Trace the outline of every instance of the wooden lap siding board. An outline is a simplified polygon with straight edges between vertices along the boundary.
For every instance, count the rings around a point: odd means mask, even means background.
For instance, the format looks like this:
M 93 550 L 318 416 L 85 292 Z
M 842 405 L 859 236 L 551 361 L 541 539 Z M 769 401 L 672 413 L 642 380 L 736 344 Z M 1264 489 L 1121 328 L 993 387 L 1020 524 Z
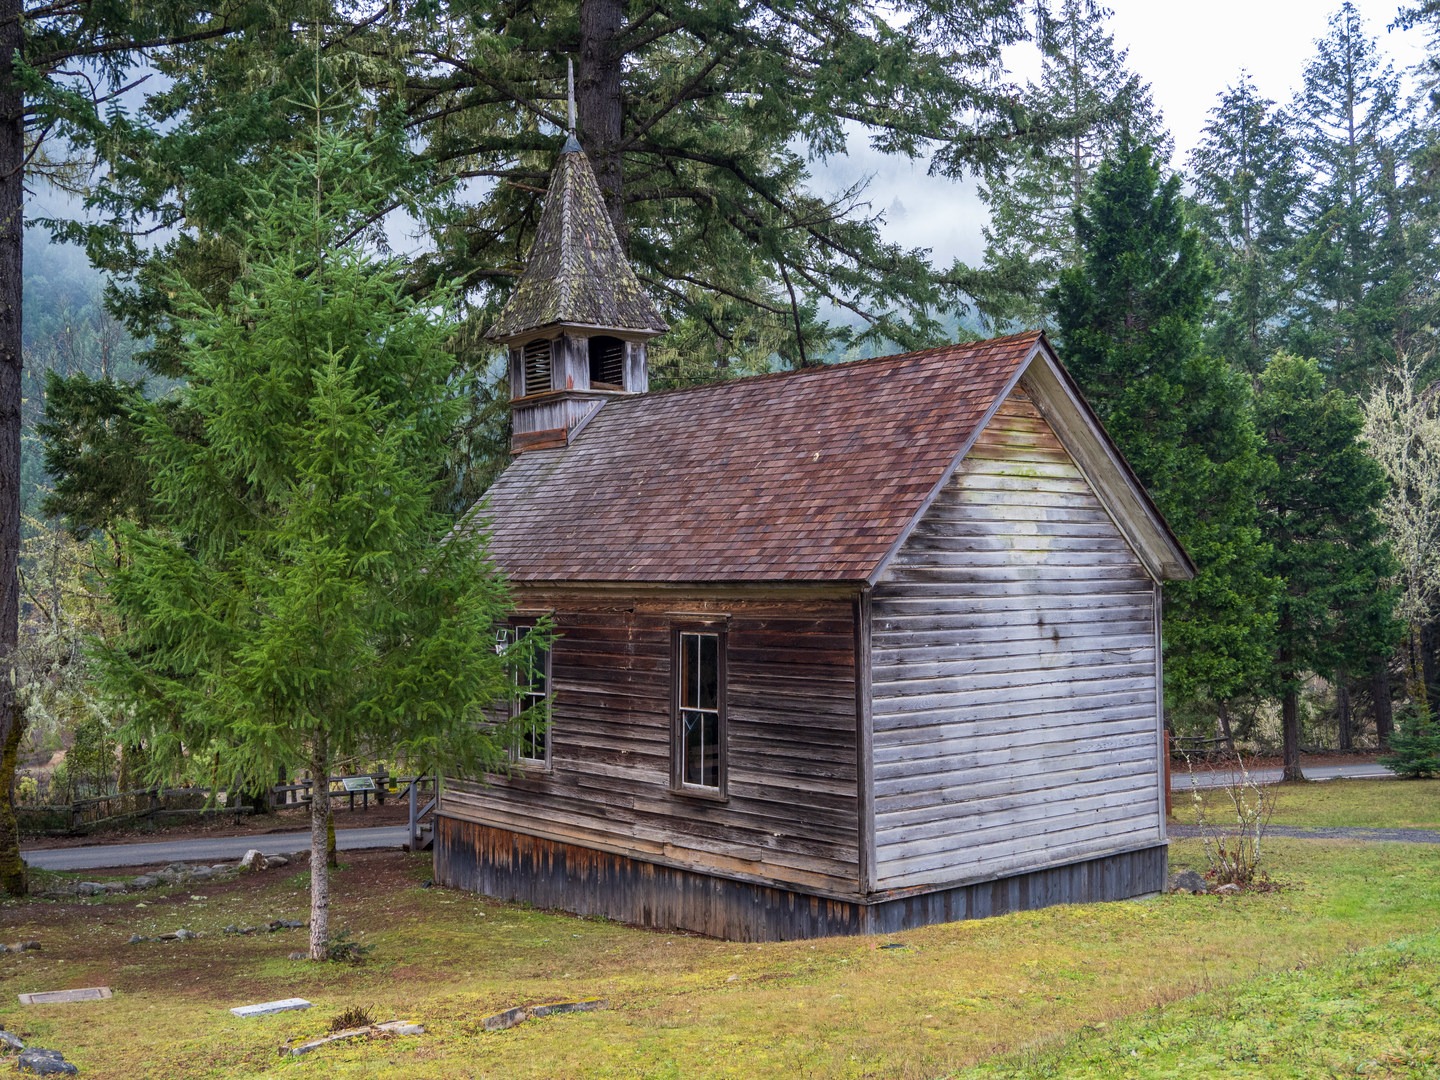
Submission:
M 492 778 L 487 784 L 450 780 L 441 805 L 442 815 L 565 843 L 683 868 L 843 898 L 858 895 L 858 810 L 853 601 L 847 596 L 775 599 L 703 599 L 662 590 L 643 600 L 616 600 L 526 589 L 518 599 L 525 609 L 554 609 L 557 636 L 552 651 L 551 771 Z M 728 801 L 720 802 L 671 793 L 671 627 L 687 615 L 727 614 Z
M 1159 814 L 1155 585 L 1056 436 L 1021 388 L 1006 400 L 876 587 L 872 600 L 873 740 L 876 888 L 881 891 L 981 880 L 1163 843 Z

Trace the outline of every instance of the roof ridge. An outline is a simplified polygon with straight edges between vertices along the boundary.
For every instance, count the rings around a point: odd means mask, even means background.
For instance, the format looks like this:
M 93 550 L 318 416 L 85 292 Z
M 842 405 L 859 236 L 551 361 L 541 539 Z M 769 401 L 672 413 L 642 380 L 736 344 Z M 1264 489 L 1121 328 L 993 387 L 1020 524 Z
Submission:
M 575 182 L 575 170 L 573 162 L 573 155 L 581 152 L 577 144 L 576 151 L 562 150 L 558 167 L 563 173 L 562 190 L 557 192 L 561 200 L 560 245 L 561 267 L 571 266 L 572 249 L 571 222 L 572 189 Z M 570 308 L 572 296 L 571 282 L 569 273 L 561 273 L 557 282 L 558 294 L 557 309 L 562 312 Z
M 1007 347 L 1024 341 L 1032 345 L 1047 338 L 1043 330 L 1032 330 L 1004 336 L 967 342 L 959 342 L 912 351 L 809 366 L 792 370 L 766 372 L 735 377 L 698 385 L 657 390 L 616 400 L 613 404 L 622 405 L 685 394 L 712 392 L 727 388 L 752 384 L 762 381 L 776 381 L 804 376 L 813 377 L 837 372 L 854 370 L 884 362 L 917 360 L 947 352 L 977 351 L 983 347 Z

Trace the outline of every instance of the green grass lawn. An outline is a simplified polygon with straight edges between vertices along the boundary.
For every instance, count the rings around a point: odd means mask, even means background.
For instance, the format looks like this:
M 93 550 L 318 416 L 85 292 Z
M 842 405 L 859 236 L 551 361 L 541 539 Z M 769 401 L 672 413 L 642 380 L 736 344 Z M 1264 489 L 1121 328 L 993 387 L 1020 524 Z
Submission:
M 1305 827 L 1340 827 L 1440 829 L 1440 779 L 1412 780 L 1381 779 L 1377 780 L 1341 780 L 1270 785 L 1266 789 L 1276 797 L 1272 824 Z M 1173 801 L 1175 820 L 1187 824 L 1195 824 L 1196 810 L 1191 792 L 1184 790 L 1182 776 Z M 1209 810 L 1213 819 L 1223 825 L 1228 801 L 1223 791 L 1203 790 L 1197 792 Z
M 1188 1078 L 1196 1076 L 1255 1077 L 1433 1077 L 1440 1074 L 1440 931 L 1377 946 L 1312 968 L 1268 975 L 1237 986 L 1203 992 L 1187 1000 L 1113 1025 L 1093 1024 L 1052 1049 L 1011 1054 L 959 1074 L 965 1078 Z
M 1431 962 L 1440 896 L 1440 846 L 1277 840 L 1269 848 L 1270 870 L 1286 889 L 1231 898 L 1168 896 L 1145 901 L 1058 908 L 995 919 L 931 927 L 890 936 L 747 946 L 529 910 L 421 885 L 429 872 L 426 858 L 377 853 L 359 856 L 338 876 L 335 925 L 352 929 L 375 953 L 364 966 L 314 965 L 285 958 L 304 944 L 298 932 L 236 938 L 222 928 L 306 913 L 305 875 L 276 871 L 230 884 L 84 905 L 34 901 L 0 906 L 5 940 L 38 938 L 44 952 L 0 956 L 0 1025 L 65 1053 L 90 1078 L 299 1076 L 334 1077 L 941 1077 L 977 1066 L 1018 1075 L 1153 1076 L 1222 1051 L 1247 1068 L 1263 1070 L 1264 1055 L 1302 1043 L 1317 1064 L 1279 1075 L 1327 1076 L 1323 1047 L 1309 1047 L 1304 1030 L 1331 1003 L 1347 1024 L 1335 1054 L 1382 1063 L 1364 1075 L 1428 1075 L 1395 1062 L 1422 1059 L 1395 1024 L 1365 1021 L 1359 1001 L 1394 1010 L 1404 1004 L 1406 955 L 1417 969 Z M 376 1019 L 411 1018 L 427 1025 L 425 1036 L 322 1049 L 302 1060 L 280 1060 L 275 1051 L 287 1038 L 320 1035 L 334 1016 L 358 1004 Z M 530 1021 L 510 1031 L 485 1034 L 482 1017 L 513 1005 L 594 996 L 608 1000 L 606 1011 Z M 116 996 L 99 1003 L 20 1007 L 17 992 L 103 984 Z M 313 1000 L 311 1011 L 239 1021 L 230 1006 L 290 996 Z M 132 933 L 153 934 L 182 926 L 205 933 L 195 942 L 124 944 Z M 1185 840 L 1173 849 L 1174 865 L 1199 867 L 1199 842 Z M 1419 999 L 1434 1002 L 1433 978 Z

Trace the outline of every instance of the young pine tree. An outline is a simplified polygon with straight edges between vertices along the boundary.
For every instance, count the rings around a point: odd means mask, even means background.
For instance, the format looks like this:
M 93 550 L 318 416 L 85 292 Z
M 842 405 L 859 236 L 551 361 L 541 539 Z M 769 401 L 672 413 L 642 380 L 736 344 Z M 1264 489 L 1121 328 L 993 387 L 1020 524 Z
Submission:
M 1256 495 L 1266 476 L 1247 380 L 1200 350 L 1201 321 L 1210 298 L 1212 272 L 1200 249 L 1200 235 L 1183 221 L 1178 177 L 1163 179 L 1148 147 L 1132 144 L 1098 170 L 1090 194 L 1075 218 L 1083 261 L 1061 274 L 1056 303 L 1065 360 L 1090 402 L 1197 564 L 1196 578 L 1167 587 L 1164 618 L 1166 697 L 1170 705 L 1198 699 L 1222 702 L 1255 688 L 1267 669 L 1276 584 L 1265 570 L 1265 550 L 1257 523 Z
M 1264 534 L 1270 546 L 1270 570 L 1283 584 L 1279 599 L 1273 666 L 1274 684 L 1281 698 L 1284 779 L 1301 780 L 1299 696 L 1304 680 L 1312 674 L 1330 678 L 1364 670 L 1373 656 L 1390 654 L 1402 630 L 1393 615 L 1398 590 L 1389 583 L 1396 569 L 1377 512 L 1387 488 L 1383 472 L 1358 441 L 1364 420 L 1356 402 L 1340 390 L 1327 390 L 1318 362 L 1282 354 L 1273 359 L 1261 378 L 1256 411 L 1265 440 L 1265 454 L 1275 464 L 1262 493 Z
M 217 300 L 176 279 L 176 338 L 186 383 L 170 404 L 188 418 L 181 426 L 164 404 L 140 404 L 141 457 L 154 481 L 148 526 L 121 525 L 130 564 L 116 576 L 112 595 L 126 633 L 100 653 L 102 686 L 130 715 L 128 736 L 145 744 L 159 767 L 267 783 L 280 767 L 309 770 L 315 781 L 311 813 L 311 959 L 325 959 L 329 944 L 328 779 L 335 761 L 348 756 L 399 756 L 418 769 L 443 764 L 474 774 L 503 760 L 499 739 L 481 723 L 481 708 L 509 692 L 505 656 L 496 656 L 493 627 L 507 609 L 507 596 L 479 542 L 447 533 L 451 522 L 432 508 L 443 447 L 460 403 L 453 361 L 443 347 L 451 322 L 434 296 L 424 307 L 405 296 L 399 264 L 375 259 L 357 238 L 375 206 L 364 194 L 386 189 L 385 152 L 317 129 L 313 150 L 286 158 L 247 201 L 235 239 L 242 269 L 229 293 Z

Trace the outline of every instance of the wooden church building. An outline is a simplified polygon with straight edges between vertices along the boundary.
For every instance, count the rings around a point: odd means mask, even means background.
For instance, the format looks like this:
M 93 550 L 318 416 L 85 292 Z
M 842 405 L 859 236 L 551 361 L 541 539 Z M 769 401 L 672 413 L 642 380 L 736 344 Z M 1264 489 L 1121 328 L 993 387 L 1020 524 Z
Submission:
M 491 551 L 517 597 L 514 634 L 543 618 L 554 626 L 553 644 L 516 700 L 549 700 L 550 726 L 517 742 L 508 774 L 445 780 L 435 827 L 435 878 L 451 887 L 644 925 L 748 941 L 881 931 L 1054 904 L 1124 898 L 1162 891 L 1167 871 L 1162 750 L 1160 583 L 1193 574 L 1189 559 L 1039 333 L 647 394 L 646 341 L 666 328 L 623 256 L 585 155 L 572 138 L 559 157 L 527 269 L 490 335 L 509 347 L 515 459 L 468 521 L 491 532 Z

